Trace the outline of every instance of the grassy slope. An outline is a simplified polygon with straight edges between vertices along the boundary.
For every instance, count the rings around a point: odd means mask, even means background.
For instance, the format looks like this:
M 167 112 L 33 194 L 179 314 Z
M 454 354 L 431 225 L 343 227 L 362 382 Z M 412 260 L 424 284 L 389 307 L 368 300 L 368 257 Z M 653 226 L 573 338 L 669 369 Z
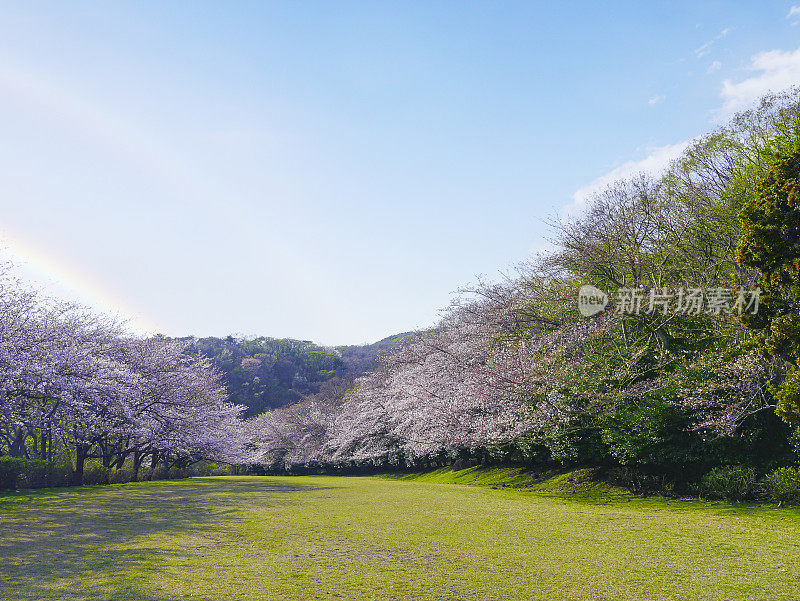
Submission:
M 800 581 L 795 577 L 800 539 L 799 511 L 606 496 L 577 500 L 523 489 L 470 486 L 372 478 L 295 477 L 291 478 L 228 477 L 0 495 L 0 599 L 214 599 L 415 599 L 679 600 L 791 600 L 800 598 Z M 514 474 L 494 474 L 501 479 Z
M 455 471 L 450 468 L 444 468 L 433 471 L 406 475 L 398 478 L 405 481 L 445 484 L 455 484 L 523 489 L 536 493 L 570 497 L 577 500 L 598 500 L 602 501 L 631 499 L 631 495 L 623 489 L 611 486 L 598 480 L 592 469 L 582 469 L 565 472 L 532 472 L 523 468 L 503 467 L 475 467 Z

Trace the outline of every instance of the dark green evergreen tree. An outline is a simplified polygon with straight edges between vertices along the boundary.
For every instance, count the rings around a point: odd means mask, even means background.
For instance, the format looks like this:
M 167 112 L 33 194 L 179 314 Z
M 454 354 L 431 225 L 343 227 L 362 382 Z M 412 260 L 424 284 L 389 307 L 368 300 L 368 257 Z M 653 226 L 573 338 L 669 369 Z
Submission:
M 743 267 L 756 269 L 759 273 L 758 283 L 763 292 L 757 314 L 742 314 L 741 319 L 748 326 L 758 331 L 756 342 L 767 357 L 778 357 L 787 363 L 787 372 L 783 381 L 772 387 L 777 401 L 777 413 L 788 422 L 800 422 L 800 123 L 791 128 L 787 127 L 768 149 L 768 169 L 758 181 L 753 196 L 743 205 L 740 215 L 742 233 L 737 250 L 738 261 Z

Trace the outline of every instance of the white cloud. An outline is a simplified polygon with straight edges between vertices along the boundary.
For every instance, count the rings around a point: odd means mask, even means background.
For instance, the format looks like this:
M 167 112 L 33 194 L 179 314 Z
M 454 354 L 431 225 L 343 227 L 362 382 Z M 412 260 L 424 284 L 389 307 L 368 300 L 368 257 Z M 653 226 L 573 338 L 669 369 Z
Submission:
M 724 104 L 714 113 L 717 120 L 724 120 L 736 112 L 749 107 L 769 91 L 778 92 L 794 85 L 800 85 L 800 48 L 794 51 L 783 51 L 777 50 L 762 52 L 751 57 L 747 70 L 753 72 L 752 76 L 737 82 L 724 80 L 721 95 Z M 576 190 L 572 198 L 572 202 L 562 208 L 562 217 L 568 218 L 580 214 L 588 205 L 593 195 L 601 191 L 617 180 L 632 176 L 642 172 L 658 175 L 664 171 L 694 140 L 688 140 L 674 144 L 651 148 L 645 158 L 626 162 Z M 695 54 L 706 53 L 713 42 L 726 36 L 730 30 L 725 29 L 710 42 L 698 49 Z M 722 69 L 722 63 L 714 60 L 708 68 L 709 73 Z M 656 95 L 648 101 L 651 106 L 663 100 L 664 96 Z M 791 8 L 790 15 L 797 15 L 800 19 L 800 6 Z
M 713 44 L 717 41 L 726 37 L 730 31 L 730 28 L 725 28 L 718 34 L 715 37 L 694 50 L 694 54 L 699 58 L 703 57 L 709 53 Z
M 761 97 L 768 92 L 778 92 L 791 86 L 800 84 L 800 48 L 794 51 L 785 51 L 775 50 L 762 52 L 753 56 L 747 69 L 757 73 L 751 77 L 735 82 L 724 80 L 721 95 L 723 99 L 723 105 L 716 113 L 717 119 L 723 120 L 738 111 L 748 108 Z
M 665 96 L 657 94 L 648 100 L 648 105 L 653 106 L 665 100 Z
M 697 57 L 700 58 L 706 55 L 710 51 L 710 47 L 712 43 L 713 42 L 707 42 L 695 50 L 694 52 Z
M 587 207 L 593 195 L 603 190 L 616 181 L 642 172 L 657 175 L 661 173 L 688 147 L 692 140 L 688 140 L 677 143 L 649 149 L 648 155 L 642 159 L 629 161 L 617 167 L 580 188 L 574 193 L 572 202 L 562 209 L 562 216 L 569 217 L 580 213 Z
M 786 17 L 788 19 L 790 19 L 794 17 L 800 17 L 800 6 L 792 6 L 789 11 Z

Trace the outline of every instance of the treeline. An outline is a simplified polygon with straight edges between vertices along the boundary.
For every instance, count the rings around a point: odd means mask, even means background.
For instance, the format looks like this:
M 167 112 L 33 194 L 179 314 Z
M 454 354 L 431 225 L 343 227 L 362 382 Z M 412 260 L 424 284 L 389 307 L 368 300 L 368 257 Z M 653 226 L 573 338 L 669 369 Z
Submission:
M 371 344 L 355 346 L 323 347 L 308 341 L 262 337 L 254 338 L 237 338 L 230 336 L 223 338 L 186 338 L 181 340 L 188 343 L 190 349 L 208 357 L 221 372 L 232 402 L 245 408 L 244 417 L 250 417 L 266 411 L 290 405 L 308 396 L 318 393 L 326 382 L 328 387 L 351 383 L 357 377 L 363 375 L 377 366 L 379 358 L 402 340 L 404 333 Z
M 239 444 L 240 407 L 230 403 L 220 373 L 205 356 L 189 351 L 187 343 L 158 337 L 143 339 L 129 336 L 121 325 L 75 306 L 45 299 L 15 279 L 7 267 L 0 269 L 0 472 L 0 481 L 13 481 L 16 472 L 29 468 L 38 474 L 34 479 L 40 484 L 63 484 L 66 469 L 71 484 L 82 484 L 87 461 L 96 463 L 107 476 L 122 469 L 130 471 L 127 479 L 137 479 L 141 468 L 146 468 L 149 474 L 184 468 L 203 459 L 242 461 Z
M 794 368 L 798 365 L 797 289 L 800 284 L 800 228 L 797 181 L 800 102 L 795 91 L 764 98 L 760 105 L 693 143 L 661 176 L 643 174 L 615 183 L 594 195 L 581 214 L 553 222 L 556 250 L 529 262 L 509 281 L 466 289 L 435 328 L 416 334 L 352 388 L 322 391 L 288 407 L 268 412 L 247 421 L 245 435 L 251 462 L 273 471 L 333 473 L 377 469 L 422 469 L 460 461 L 511 462 L 529 465 L 595 465 L 636 490 L 697 490 L 701 482 L 716 482 L 726 474 L 750 474 L 757 479 L 781 466 L 797 464 L 800 435 L 794 425 L 800 392 Z M 587 317 L 579 311 L 578 298 L 583 285 L 597 291 L 598 312 Z

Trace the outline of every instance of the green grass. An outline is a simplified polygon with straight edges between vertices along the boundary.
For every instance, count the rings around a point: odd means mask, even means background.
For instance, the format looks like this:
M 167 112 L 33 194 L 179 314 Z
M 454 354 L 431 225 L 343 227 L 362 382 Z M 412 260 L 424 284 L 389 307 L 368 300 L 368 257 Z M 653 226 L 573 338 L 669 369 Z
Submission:
M 567 496 L 574 499 L 603 501 L 627 499 L 632 498 L 629 492 L 621 488 L 613 486 L 598 480 L 595 469 L 578 469 L 565 472 L 547 471 L 532 471 L 524 468 L 506 467 L 487 467 L 479 466 L 455 471 L 450 468 L 443 468 L 433 471 L 405 475 L 398 478 L 404 481 L 446 484 L 459 484 L 477 486 L 488 486 L 494 488 L 509 488 L 522 489 L 542 494 L 553 494 L 559 496 Z
M 218 477 L 0 495 L 0 599 L 231 600 L 313 599 L 518 600 L 799 600 L 800 582 L 796 575 L 800 549 L 800 512 L 795 510 L 638 498 L 586 488 L 582 498 L 567 498 L 563 492 L 583 486 L 583 479 L 573 473 L 543 482 L 522 473 L 434 473 L 414 479 L 305 477 L 288 478 Z M 502 486 L 510 477 L 515 485 L 498 489 L 436 482 L 461 481 Z

